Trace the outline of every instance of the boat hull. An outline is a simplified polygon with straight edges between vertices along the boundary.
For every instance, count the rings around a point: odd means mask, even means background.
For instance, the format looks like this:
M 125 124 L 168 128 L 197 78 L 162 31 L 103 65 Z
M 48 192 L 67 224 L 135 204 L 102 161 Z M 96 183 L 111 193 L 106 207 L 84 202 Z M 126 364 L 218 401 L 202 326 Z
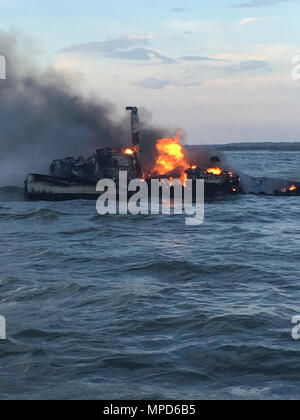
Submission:
M 96 192 L 96 183 L 80 183 L 70 179 L 38 174 L 29 174 L 25 181 L 25 194 L 27 199 L 34 201 L 56 201 L 81 200 L 97 200 L 102 193 Z M 224 195 L 233 194 L 231 187 L 220 180 L 211 181 L 205 180 L 205 198 Z M 196 186 L 194 183 L 193 188 L 193 197 L 196 197 Z M 151 180 L 148 180 L 149 192 L 151 191 Z M 173 198 L 173 192 L 171 189 L 171 198 Z M 128 196 L 135 194 L 133 193 L 128 193 Z
M 29 174 L 25 182 L 25 195 L 30 200 L 60 201 L 85 199 L 83 200 L 96 200 L 99 196 L 99 192 L 96 191 L 96 184 L 92 183 L 91 184 L 75 182 L 68 179 L 44 175 Z

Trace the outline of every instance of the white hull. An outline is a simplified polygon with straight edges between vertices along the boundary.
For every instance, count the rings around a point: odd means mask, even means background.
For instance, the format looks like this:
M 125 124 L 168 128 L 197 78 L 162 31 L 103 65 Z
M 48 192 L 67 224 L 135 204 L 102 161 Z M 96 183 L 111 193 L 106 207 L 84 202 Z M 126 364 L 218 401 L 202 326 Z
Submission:
M 79 183 L 62 178 L 55 177 L 44 175 L 29 174 L 25 182 L 25 193 L 29 199 L 38 200 L 62 200 L 85 199 L 97 199 L 100 193 L 96 191 L 96 184 L 91 184 Z

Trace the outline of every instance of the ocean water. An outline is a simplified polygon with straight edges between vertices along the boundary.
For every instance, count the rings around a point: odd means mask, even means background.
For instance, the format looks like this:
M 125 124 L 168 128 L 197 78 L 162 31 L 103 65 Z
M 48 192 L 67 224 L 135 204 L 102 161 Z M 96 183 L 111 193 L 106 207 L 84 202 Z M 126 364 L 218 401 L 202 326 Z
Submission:
M 273 197 L 249 195 L 213 200 L 206 203 L 205 224 L 195 227 L 186 227 L 183 216 L 98 216 L 93 202 L 84 201 L 55 203 L 23 201 L 21 189 L 1 187 L 0 192 L 0 314 L 7 318 L 7 341 L 0 341 L 0 399 L 271 399 L 276 398 L 295 399 L 300 397 L 300 342 L 292 339 L 292 317 L 300 314 L 300 197 Z M 234 166 L 252 175 L 276 176 L 300 180 L 300 153 L 278 152 L 234 152 L 227 155 Z

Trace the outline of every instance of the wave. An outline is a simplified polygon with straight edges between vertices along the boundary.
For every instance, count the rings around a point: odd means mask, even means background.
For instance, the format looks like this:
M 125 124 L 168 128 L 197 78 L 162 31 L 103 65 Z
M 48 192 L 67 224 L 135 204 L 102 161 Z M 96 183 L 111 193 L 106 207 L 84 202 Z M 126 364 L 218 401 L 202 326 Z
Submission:
M 25 212 L 18 212 L 14 213 L 6 212 L 1 212 L 0 215 L 0 219 L 9 220 L 18 220 L 35 219 L 49 221 L 53 221 L 58 220 L 60 216 L 66 215 L 66 213 L 55 211 L 51 209 L 35 209 Z M 5 210 L 11 210 L 6 208 Z

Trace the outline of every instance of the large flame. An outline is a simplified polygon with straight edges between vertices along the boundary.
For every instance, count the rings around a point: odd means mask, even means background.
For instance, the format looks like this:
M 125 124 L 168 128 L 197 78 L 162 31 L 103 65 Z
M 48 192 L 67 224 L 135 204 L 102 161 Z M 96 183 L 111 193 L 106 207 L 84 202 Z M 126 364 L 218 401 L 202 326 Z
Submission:
M 154 170 L 156 172 L 160 175 L 164 175 L 175 170 L 180 171 L 181 175 L 181 180 L 184 185 L 185 179 L 185 172 L 190 166 L 186 161 L 183 148 L 181 144 L 181 137 L 173 137 L 171 138 L 165 138 L 161 139 L 157 142 L 156 147 L 158 154 L 155 165 Z

